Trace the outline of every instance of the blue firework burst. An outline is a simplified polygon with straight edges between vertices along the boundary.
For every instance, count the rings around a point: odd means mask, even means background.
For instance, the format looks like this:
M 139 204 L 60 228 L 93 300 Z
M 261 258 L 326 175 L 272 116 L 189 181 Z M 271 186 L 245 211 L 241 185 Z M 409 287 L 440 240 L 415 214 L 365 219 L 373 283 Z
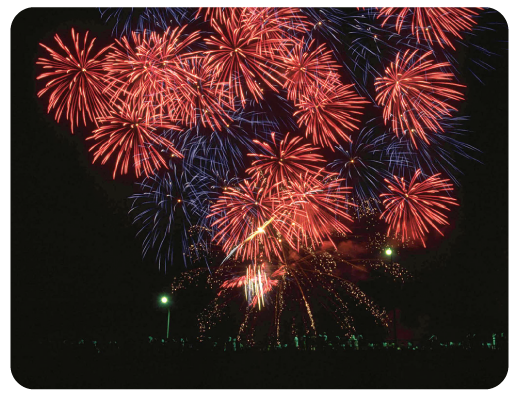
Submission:
M 352 141 L 343 146 L 337 146 L 336 150 L 338 158 L 328 165 L 330 169 L 338 173 L 340 178 L 345 179 L 345 183 L 348 187 L 352 187 L 352 198 L 357 205 L 364 203 L 376 209 L 380 209 L 378 203 L 383 179 L 382 175 L 385 174 L 389 165 L 385 150 L 384 142 L 381 138 L 379 128 L 366 126 L 357 134 L 352 136 Z M 357 215 L 361 214 L 357 209 Z
M 166 30 L 169 26 L 182 24 L 187 22 L 192 19 L 195 13 L 193 9 L 188 8 L 170 7 L 165 8 L 99 8 L 102 19 L 107 23 L 112 23 L 114 26 L 112 30 L 113 35 L 117 36 L 130 35 L 132 31 L 141 32 L 145 30 L 150 31 L 158 30 L 162 31 Z

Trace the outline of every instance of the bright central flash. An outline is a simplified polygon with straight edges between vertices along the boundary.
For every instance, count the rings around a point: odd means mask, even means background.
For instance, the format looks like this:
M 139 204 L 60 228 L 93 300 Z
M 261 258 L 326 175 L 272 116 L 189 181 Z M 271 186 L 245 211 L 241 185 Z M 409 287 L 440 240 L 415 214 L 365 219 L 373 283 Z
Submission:
M 273 217 L 270 219 L 261 226 L 257 228 L 257 230 L 248 237 L 243 243 L 247 242 L 251 240 L 257 235 L 261 233 L 265 233 L 265 228 L 273 221 L 275 217 Z
M 266 286 L 268 282 L 266 274 L 262 267 L 254 264 L 247 267 L 246 279 L 244 284 L 245 290 L 245 296 L 249 304 L 257 304 L 260 310 L 264 304 L 265 305 L 264 299 L 264 295 L 266 290 Z

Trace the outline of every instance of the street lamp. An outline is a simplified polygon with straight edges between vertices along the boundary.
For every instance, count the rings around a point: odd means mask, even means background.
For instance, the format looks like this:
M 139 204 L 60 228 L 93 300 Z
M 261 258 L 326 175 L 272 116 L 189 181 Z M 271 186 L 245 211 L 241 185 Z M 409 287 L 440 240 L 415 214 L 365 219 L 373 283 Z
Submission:
M 394 304 L 393 313 L 393 320 L 394 334 L 395 348 L 397 348 L 397 338 L 396 319 L 396 303 Z M 392 256 L 393 252 L 391 248 L 387 248 L 384 253 L 388 256 L 390 256 L 390 263 L 392 267 L 393 263 Z
M 393 260 L 392 256 L 393 254 L 393 250 L 391 248 L 388 248 L 385 250 L 385 254 L 388 256 L 390 256 L 390 261 L 391 265 L 393 264 Z
M 168 298 L 165 296 L 164 295 L 161 299 L 161 303 L 167 305 L 168 307 L 167 326 L 166 339 L 170 338 L 169 337 L 169 333 L 170 317 L 170 306 Z

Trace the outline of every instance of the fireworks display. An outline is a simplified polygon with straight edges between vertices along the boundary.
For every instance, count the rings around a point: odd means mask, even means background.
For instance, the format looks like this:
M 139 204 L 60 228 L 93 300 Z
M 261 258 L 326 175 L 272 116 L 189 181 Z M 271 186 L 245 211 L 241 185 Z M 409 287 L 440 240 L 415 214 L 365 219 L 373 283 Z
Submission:
M 137 181 L 131 212 L 143 245 L 143 255 L 153 251 L 160 269 L 176 264 L 176 249 L 181 246 L 186 272 L 175 280 L 172 290 L 181 290 L 203 276 L 216 297 L 199 317 L 201 332 L 208 332 L 222 317 L 229 301 L 243 301 L 243 320 L 238 333 L 245 339 L 252 339 L 251 330 L 261 320 L 271 321 L 273 335 L 279 343 L 282 326 L 288 321 L 285 312 L 299 312 L 298 320 L 308 334 L 316 333 L 322 322 L 314 313 L 318 306 L 327 311 L 346 334 L 354 334 L 357 308 L 362 306 L 379 325 L 387 326 L 386 310 L 377 306 L 357 283 L 376 272 L 404 283 L 411 275 L 398 264 L 381 261 L 382 250 L 390 246 L 406 250 L 427 247 L 427 236 L 432 228 L 441 236 L 457 212 L 449 209 L 458 205 L 453 185 L 459 185 L 456 158 L 471 158 L 478 150 L 464 142 L 466 117 L 453 117 L 465 96 L 466 86 L 458 81 L 454 51 L 479 24 L 480 9 L 458 8 L 299 9 L 289 8 L 152 8 L 127 10 L 118 8 L 100 10 L 104 22 L 115 24 L 104 47 L 87 32 L 71 31 L 71 43 L 55 35 L 55 43 L 40 44 L 51 58 L 39 57 L 36 63 L 42 72 L 36 78 L 47 82 L 37 96 L 49 94 L 47 110 L 59 122 L 64 115 L 72 130 L 83 129 L 92 161 L 113 167 L 113 178 L 133 173 Z

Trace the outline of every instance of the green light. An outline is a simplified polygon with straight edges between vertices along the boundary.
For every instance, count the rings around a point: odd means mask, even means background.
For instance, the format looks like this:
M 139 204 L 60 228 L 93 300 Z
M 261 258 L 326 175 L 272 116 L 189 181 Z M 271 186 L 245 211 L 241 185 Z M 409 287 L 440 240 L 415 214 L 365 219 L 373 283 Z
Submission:
M 389 247 L 388 250 L 387 248 L 385 252 L 386 254 L 387 255 L 391 255 L 392 253 L 392 251 Z
M 162 303 L 167 303 L 168 301 L 167 297 L 162 297 L 161 300 Z

